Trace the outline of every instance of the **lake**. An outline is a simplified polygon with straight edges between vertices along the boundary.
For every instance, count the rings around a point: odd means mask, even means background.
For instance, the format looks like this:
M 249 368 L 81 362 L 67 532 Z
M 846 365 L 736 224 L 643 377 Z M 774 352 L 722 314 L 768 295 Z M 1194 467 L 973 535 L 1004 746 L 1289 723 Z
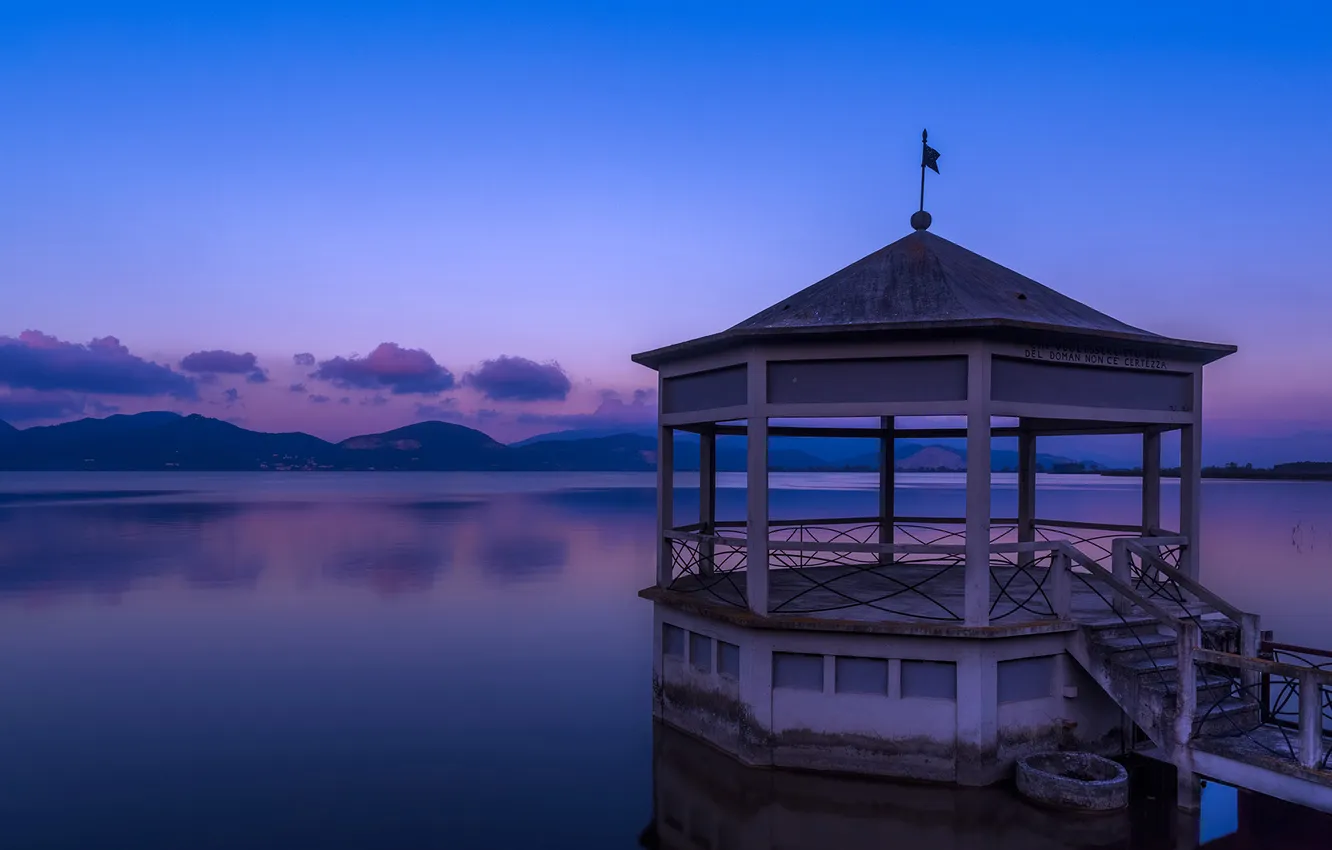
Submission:
M 634 594 L 654 580 L 654 477 L 642 474 L 419 473 L 127 474 L 4 474 L 0 488 L 0 845 L 6 848 L 636 847 L 654 816 L 654 787 L 709 802 L 706 817 L 751 824 L 759 805 L 782 812 L 783 831 L 761 847 L 872 846 L 926 828 L 931 846 L 998 847 L 990 838 L 1008 834 L 1016 847 L 1166 847 L 1152 823 L 1106 841 L 1079 825 L 1032 809 L 1001 788 L 970 791 L 735 770 L 673 735 L 655 734 L 651 720 L 651 606 Z M 1258 611 L 1279 641 L 1332 647 L 1332 483 L 1209 481 L 1204 483 L 1203 580 L 1242 609 Z M 773 474 L 773 516 L 854 516 L 874 513 L 876 478 L 853 474 Z M 1139 482 L 1124 478 L 1041 476 L 1038 514 L 1044 518 L 1135 522 Z M 901 475 L 897 500 L 902 515 L 961 515 L 964 489 L 960 475 Z M 1228 833 L 1242 816 L 1271 836 L 1302 815 L 1265 804 L 1239 813 L 1234 792 L 1209 784 L 1204 796 L 1203 837 Z M 737 519 L 743 511 L 743 475 L 721 475 L 718 516 Z M 1014 477 L 995 475 L 995 515 L 1017 513 Z M 678 517 L 697 510 L 688 475 L 680 475 Z M 1178 492 L 1166 481 L 1163 523 L 1173 525 Z

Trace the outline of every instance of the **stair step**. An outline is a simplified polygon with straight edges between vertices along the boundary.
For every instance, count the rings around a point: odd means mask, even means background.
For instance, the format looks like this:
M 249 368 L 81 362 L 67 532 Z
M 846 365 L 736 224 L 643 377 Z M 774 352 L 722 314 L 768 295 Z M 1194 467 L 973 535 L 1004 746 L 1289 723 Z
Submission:
M 1161 634 L 1161 624 L 1153 619 L 1130 619 L 1126 621 L 1116 618 L 1114 619 L 1105 619 L 1082 623 L 1090 632 L 1090 638 L 1098 643 L 1120 638 L 1153 637 Z M 1173 640 L 1173 635 L 1166 635 Z
M 1198 674 L 1197 679 L 1197 697 L 1199 705 L 1207 705 L 1218 699 L 1226 699 L 1231 692 L 1232 680 L 1225 676 L 1205 674 Z M 1178 677 L 1176 669 L 1164 670 L 1164 676 L 1156 677 L 1147 672 L 1142 680 L 1143 687 L 1170 695 L 1178 693 Z
M 1160 648 L 1167 648 L 1173 651 L 1176 647 L 1177 641 L 1175 637 L 1171 635 L 1157 633 L 1145 635 L 1117 635 L 1106 637 L 1097 636 L 1093 638 L 1096 644 L 1114 652 L 1122 652 L 1138 650 L 1150 650 Z
M 1081 621 L 1081 624 L 1097 632 L 1137 628 L 1159 628 L 1160 622 L 1152 617 L 1131 615 L 1123 617 L 1113 614 L 1105 614 L 1093 619 Z
M 1195 734 L 1208 735 L 1224 735 L 1232 732 L 1236 733 L 1256 727 L 1260 721 L 1259 705 L 1254 701 L 1231 697 L 1227 697 L 1210 705 L 1199 704 L 1196 714 Z
M 1117 660 L 1112 662 L 1117 666 L 1130 669 L 1136 672 L 1140 675 L 1160 671 L 1167 671 L 1173 673 L 1177 670 L 1178 658 L 1173 655 L 1157 658 L 1152 657 Z

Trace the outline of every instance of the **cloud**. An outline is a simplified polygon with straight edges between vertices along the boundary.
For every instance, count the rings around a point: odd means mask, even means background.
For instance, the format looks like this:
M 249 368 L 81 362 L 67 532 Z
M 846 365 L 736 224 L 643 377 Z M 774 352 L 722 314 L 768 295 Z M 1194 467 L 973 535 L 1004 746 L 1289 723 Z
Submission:
M 296 393 L 307 393 L 307 388 L 304 383 L 294 383 L 289 386 L 289 392 Z
M 484 361 L 479 368 L 466 374 L 463 382 L 480 391 L 487 398 L 498 401 L 518 401 L 561 400 L 566 399 L 572 387 L 570 379 L 557 362 L 542 364 L 524 358 L 504 355 L 495 359 Z
M 350 397 L 345 396 L 338 399 L 338 403 L 344 405 L 348 405 L 352 403 Z
M 321 362 L 310 377 L 330 382 L 342 389 L 387 389 L 394 394 L 411 394 L 436 395 L 455 386 L 454 376 L 448 369 L 438 364 L 428 352 L 418 349 L 405 349 L 395 343 L 385 342 L 365 357 L 336 357 Z
M 226 404 L 230 406 L 238 402 L 241 397 L 237 389 L 233 387 L 225 390 L 223 395 L 226 400 Z
M 312 394 L 308 396 L 308 400 L 313 403 L 320 404 L 324 404 L 330 402 L 330 396 L 319 394 Z
M 656 390 L 640 388 L 633 391 L 627 403 L 622 394 L 614 390 L 602 390 L 600 394 L 600 403 L 594 415 L 605 418 L 654 419 L 656 412 L 655 406 Z
M 622 425 L 637 426 L 655 423 L 656 414 L 656 391 L 648 389 L 636 389 L 627 398 L 619 391 L 607 389 L 599 393 L 600 403 L 594 412 L 585 414 L 562 414 L 523 413 L 517 418 L 520 424 L 559 428 L 592 428 Z
M 27 330 L 15 338 L 0 335 L 0 383 L 11 387 L 44 391 L 84 392 L 130 396 L 169 396 L 181 399 L 196 399 L 198 394 L 195 380 L 168 367 L 133 355 L 114 337 L 97 338 L 86 344 L 69 343 L 37 331 Z
M 256 355 L 249 353 L 239 353 L 223 350 L 203 350 L 186 355 L 180 362 L 180 368 L 186 371 L 197 373 L 241 374 L 254 371 L 258 368 Z
M 377 393 L 373 396 L 364 398 L 358 403 L 362 406 L 373 406 L 377 407 L 387 405 L 390 400 L 381 394 Z
M 262 370 L 256 369 L 247 376 L 246 381 L 252 384 L 258 384 L 267 383 L 269 379 L 266 373 Z
M 0 396 L 0 421 L 12 423 L 66 418 L 84 413 L 88 405 L 86 398 L 63 392 L 44 392 L 25 389 L 11 391 Z
M 316 359 L 312 353 L 298 353 L 293 355 L 293 363 L 298 366 L 305 367 L 310 367 L 315 365 Z

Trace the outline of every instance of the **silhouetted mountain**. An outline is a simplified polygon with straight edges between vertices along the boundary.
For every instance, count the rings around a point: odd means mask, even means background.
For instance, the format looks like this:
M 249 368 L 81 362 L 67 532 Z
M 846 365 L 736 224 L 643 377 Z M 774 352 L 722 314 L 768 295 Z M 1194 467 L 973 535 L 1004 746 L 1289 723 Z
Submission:
M 509 447 L 511 468 L 526 470 L 638 471 L 649 471 L 656 468 L 657 437 L 622 432 L 618 435 L 564 440 L 554 440 L 515 444 Z
M 172 413 L 154 412 L 131 415 L 117 415 L 101 419 L 86 419 L 57 425 L 22 429 L 0 443 L 0 468 L 15 470 L 139 470 L 164 469 L 215 470 L 249 470 L 282 464 L 299 466 L 328 459 L 333 446 L 308 434 L 268 434 L 253 432 L 225 422 L 196 415 L 184 417 Z
M 508 445 L 512 447 L 524 447 L 538 443 L 558 441 L 562 442 L 631 435 L 651 437 L 655 443 L 656 426 L 652 424 L 644 425 L 625 425 L 596 428 L 581 428 L 540 434 Z
M 535 439 L 507 446 L 472 428 L 436 421 L 419 423 L 380 434 L 362 435 L 334 444 L 303 433 L 268 434 L 246 430 L 226 422 L 197 415 L 156 412 L 85 420 L 27 429 L 0 428 L 0 470 L 259 470 L 306 469 L 377 470 L 646 471 L 655 469 L 657 450 L 655 434 L 630 433 L 563 439 Z M 872 441 L 841 438 L 783 438 L 774 440 L 768 457 L 773 470 L 878 469 L 878 452 L 848 455 L 847 448 L 872 446 Z M 906 470 L 964 470 L 966 452 L 953 446 L 899 441 L 895 449 L 895 467 Z M 745 438 L 725 435 L 717 440 L 717 470 L 738 473 L 748 467 Z M 698 470 L 699 438 L 686 433 L 676 436 L 675 467 L 681 470 Z M 1052 455 L 1038 455 L 1038 468 L 1049 471 L 1075 471 L 1096 466 Z M 1015 468 L 1016 453 L 995 451 L 993 469 Z
M 495 470 L 512 468 L 509 462 L 512 450 L 481 432 L 460 425 L 430 420 L 383 433 L 353 437 L 338 444 L 332 462 L 338 469 L 415 470 Z

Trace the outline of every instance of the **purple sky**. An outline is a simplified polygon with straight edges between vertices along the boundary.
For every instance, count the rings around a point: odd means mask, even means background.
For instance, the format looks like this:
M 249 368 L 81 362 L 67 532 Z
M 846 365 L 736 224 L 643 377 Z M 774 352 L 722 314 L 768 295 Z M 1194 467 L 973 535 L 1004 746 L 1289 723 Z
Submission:
M 168 409 L 217 415 L 260 430 L 297 429 L 333 438 L 444 416 L 509 439 L 560 427 L 650 420 L 652 374 L 628 362 L 631 352 L 722 329 L 904 234 L 916 199 L 920 126 L 943 155 L 926 197 L 938 233 L 1130 323 L 1165 334 L 1239 344 L 1240 353 L 1208 370 L 1208 454 L 1268 452 L 1259 438 L 1284 440 L 1284 452 L 1332 459 L 1332 293 L 1326 247 L 1332 164 L 1330 13 L 1319 3 L 1275 3 L 1254 14 L 1224 3 L 1091 9 L 1080 4 L 933 4 L 644 2 L 640 3 L 343 4 L 177 3 L 9 3 L 0 12 L 0 110 L 7 128 L 0 177 L 0 418 L 24 426 L 107 412 Z

